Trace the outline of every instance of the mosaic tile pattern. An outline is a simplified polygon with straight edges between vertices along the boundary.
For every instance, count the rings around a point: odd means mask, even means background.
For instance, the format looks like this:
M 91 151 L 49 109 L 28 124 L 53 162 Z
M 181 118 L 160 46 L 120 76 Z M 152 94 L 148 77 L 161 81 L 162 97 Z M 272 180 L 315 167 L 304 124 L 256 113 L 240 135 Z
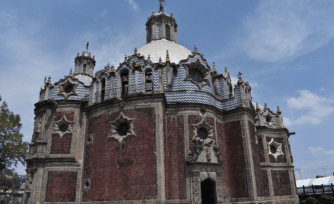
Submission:
M 93 100 L 93 88 L 91 87 L 89 91 L 89 104 L 91 104 Z
M 84 83 L 85 86 L 90 86 L 92 82 L 92 77 L 85 75 L 84 75 L 78 74 L 80 75 L 76 75 L 73 77 Z
M 203 66 L 209 70 L 211 69 L 207 65 L 206 61 L 202 60 L 201 55 L 196 55 L 185 62 L 182 62 L 178 68 L 177 75 L 174 75 L 173 68 L 170 69 L 172 92 L 167 92 L 165 93 L 167 101 L 172 103 L 177 102 L 186 102 L 199 103 L 211 105 L 219 109 L 230 110 L 241 105 L 240 90 L 238 86 L 235 89 L 235 98 L 228 98 L 228 84 L 225 78 L 218 78 L 218 92 L 223 101 L 216 99 L 213 94 L 215 93 L 210 74 L 209 79 L 210 85 L 203 86 L 201 91 L 199 91 L 198 86 L 188 81 L 184 81 L 186 74 L 186 68 L 182 65 L 191 63 L 198 59 Z M 84 75 L 76 75 L 74 80 L 70 82 L 79 83 L 77 89 L 78 96 L 69 96 L 68 100 L 81 100 L 88 92 L 90 103 L 94 102 L 97 103 L 100 99 L 100 82 L 93 82 L 91 77 Z M 136 90 L 135 85 L 137 87 L 137 93 L 144 93 L 145 81 L 144 77 L 145 69 L 150 68 L 153 70 L 153 88 L 155 91 L 159 91 L 159 70 L 154 70 L 151 65 L 146 65 L 142 70 L 137 72 L 137 84 L 135 84 L 135 73 L 130 72 L 130 78 L 129 85 L 130 89 L 129 94 L 135 94 Z M 118 80 L 119 72 L 124 69 L 129 69 L 126 64 L 123 64 L 117 72 L 112 82 L 112 86 L 110 85 L 111 77 L 106 78 L 106 98 L 117 98 L 117 93 L 121 87 L 118 87 Z M 57 96 L 59 89 L 59 85 L 55 85 L 55 87 L 49 90 L 49 95 L 44 99 L 53 98 L 56 100 L 64 100 L 64 96 Z M 166 89 L 167 81 L 166 66 L 162 70 L 162 84 Z M 137 58 L 136 56 L 132 57 L 130 55 L 130 63 L 135 62 L 144 67 L 144 61 Z M 194 81 L 201 82 L 203 79 L 198 78 L 198 73 L 194 73 L 192 76 Z M 100 72 L 101 77 L 107 77 L 107 73 Z M 41 100 L 43 100 L 45 95 L 45 90 L 41 94 Z M 95 86 L 95 93 L 92 92 Z M 276 117 L 272 120 L 279 120 Z M 80 81 L 84 84 L 82 84 L 77 81 Z M 92 87 L 86 87 L 90 85 Z M 265 118 L 261 118 L 262 121 Z
M 131 73 L 129 85 L 130 90 L 129 94 L 134 94 L 135 92 L 135 73 L 133 73 L 135 72 Z
M 90 88 L 83 85 L 84 84 L 79 83 L 79 84 L 76 90 L 77 94 L 78 95 L 73 95 L 69 96 L 67 100 L 82 100 L 85 96 L 85 94 L 89 94 L 90 92 Z M 58 83 L 54 85 L 54 88 L 50 89 L 47 97 L 45 100 L 49 99 L 60 100 L 65 100 L 64 96 L 60 95 L 56 95 L 58 94 L 60 89 L 59 88 L 59 84 L 61 83 Z M 70 79 L 71 82 L 77 84 L 78 84 L 77 80 L 74 80 Z
M 186 71 L 184 67 L 182 66 L 181 65 L 178 69 L 178 74 L 174 76 L 171 69 L 171 83 L 172 89 L 173 91 L 182 90 L 199 90 L 197 86 L 198 85 L 193 84 L 193 83 L 188 81 L 184 81 L 184 79 L 186 76 Z
M 94 90 L 96 90 L 94 96 L 94 100 L 95 102 L 99 102 L 99 100 L 100 90 L 98 89 L 100 89 L 99 84 L 100 83 L 96 82 L 92 85 L 95 86 L 96 89 Z
M 167 84 L 166 67 L 165 66 L 163 69 L 162 75 L 163 73 L 163 85 L 165 91 Z M 170 76 L 172 77 L 173 75 L 173 71 L 172 71 Z M 172 67 L 171 70 L 173 70 Z
M 137 77 L 138 75 L 138 79 L 137 92 L 139 93 L 143 93 L 143 82 L 144 72 L 138 72 Z
M 215 99 L 215 97 L 205 92 L 191 91 L 178 91 L 174 92 L 165 92 L 167 102 L 184 102 L 201 103 L 211 105 L 220 109 L 222 109 L 222 103 L 219 101 Z
M 118 83 L 118 79 L 117 75 L 118 77 L 118 73 L 115 78 L 114 76 L 113 86 L 111 98 L 116 98 L 117 96 Z
M 227 81 L 222 77 L 218 79 L 218 92 L 221 98 L 223 99 L 227 99 L 229 98 L 228 93 L 229 95 L 229 89 Z
M 240 90 L 239 86 L 236 86 L 235 88 L 235 92 L 236 106 L 241 106 L 241 103 Z
M 154 91 L 158 91 L 159 89 L 159 70 L 154 70 L 153 78 L 154 88 L 153 86 L 154 90 Z
M 110 77 L 106 79 L 106 97 L 104 98 L 108 99 L 109 97 L 111 87 L 110 86 L 111 77 Z
M 46 90 L 42 91 L 41 90 L 40 97 L 40 101 L 45 100 L 45 98 Z
M 224 110 L 230 110 L 235 108 L 236 106 L 235 102 L 235 98 L 231 98 L 223 102 L 223 106 L 222 104 Z

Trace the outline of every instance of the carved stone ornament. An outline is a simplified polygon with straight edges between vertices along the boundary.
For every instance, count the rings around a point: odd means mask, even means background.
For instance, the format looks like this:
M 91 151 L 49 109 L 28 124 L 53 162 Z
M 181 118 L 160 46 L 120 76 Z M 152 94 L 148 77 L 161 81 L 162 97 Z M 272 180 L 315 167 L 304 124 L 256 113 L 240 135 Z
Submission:
M 116 120 L 109 123 L 111 128 L 111 132 L 109 137 L 107 137 L 118 141 L 120 145 L 126 140 L 132 137 L 136 136 L 133 130 L 133 123 L 135 119 L 133 118 L 129 118 L 124 116 L 123 111 L 118 118 Z
M 215 193 L 217 201 L 217 204 L 223 204 L 222 190 L 221 183 L 221 174 L 218 173 L 220 172 L 212 172 L 200 171 L 202 172 L 194 173 L 192 175 L 192 181 L 191 179 L 192 185 L 192 203 L 198 204 L 202 204 L 201 191 L 201 182 L 205 181 L 205 180 L 209 179 L 215 183 L 215 187 L 216 193 Z
M 200 63 L 199 59 L 198 59 L 193 62 L 189 64 L 184 64 L 183 66 L 185 67 L 186 71 L 186 76 L 184 80 L 185 81 L 189 81 L 193 83 L 198 86 L 199 90 L 201 90 L 203 86 L 208 85 L 210 85 L 209 78 L 209 70 L 208 70 Z
M 193 134 L 194 132 L 194 136 L 192 140 L 193 145 L 190 146 L 190 151 L 188 155 L 188 161 L 191 162 L 201 162 L 222 163 L 222 159 L 219 148 L 216 145 L 215 138 L 214 140 L 213 133 L 213 127 L 209 126 L 204 120 L 196 125 L 192 125 L 194 129 Z
M 55 135 L 53 134 L 58 134 L 61 139 L 64 136 L 62 135 L 69 134 L 73 134 L 72 129 L 73 123 L 75 122 L 72 122 L 67 119 L 65 113 L 62 118 L 58 121 L 55 122 L 54 132 L 51 134 Z
M 59 84 L 59 93 L 56 95 L 62 95 L 66 100 L 69 96 L 73 95 L 77 95 L 76 89 L 79 84 L 73 83 L 68 79 L 67 79 L 65 83 Z
M 83 179 L 83 187 L 82 189 L 84 192 L 88 192 L 91 188 L 91 182 L 89 178 L 85 178 L 87 179 Z
M 278 156 L 283 155 L 284 155 L 282 149 L 282 143 L 276 143 L 278 142 L 274 141 L 274 138 L 272 138 L 270 142 L 266 143 L 268 144 L 268 149 L 269 155 L 273 155 L 275 158 L 276 160 Z
M 93 132 L 92 134 L 88 135 L 87 138 L 86 145 L 88 146 L 93 145 L 93 140 L 94 136 L 93 138 L 94 134 Z

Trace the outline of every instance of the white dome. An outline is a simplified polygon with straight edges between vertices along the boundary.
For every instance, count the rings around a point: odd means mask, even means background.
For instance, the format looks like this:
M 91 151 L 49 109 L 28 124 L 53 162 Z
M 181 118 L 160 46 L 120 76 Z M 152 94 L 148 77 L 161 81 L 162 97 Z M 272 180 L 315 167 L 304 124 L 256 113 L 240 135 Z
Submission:
M 164 39 L 160 39 L 162 40 L 151 41 L 150 43 L 146 44 L 140 48 L 139 48 L 137 52 L 146 57 L 144 58 L 148 60 L 148 55 L 150 55 L 150 60 L 154 63 L 160 62 L 159 61 L 159 57 L 161 57 L 163 63 L 166 59 L 166 49 L 167 51 L 168 49 L 170 62 L 178 64 L 181 60 L 187 59 L 188 57 L 192 52 L 188 49 L 183 46 L 171 41 Z

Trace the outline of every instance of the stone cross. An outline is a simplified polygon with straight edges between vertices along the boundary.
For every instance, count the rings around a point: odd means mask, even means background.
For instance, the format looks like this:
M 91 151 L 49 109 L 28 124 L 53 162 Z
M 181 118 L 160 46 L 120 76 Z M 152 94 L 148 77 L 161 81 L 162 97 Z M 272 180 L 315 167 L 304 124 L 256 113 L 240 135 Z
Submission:
M 164 12 L 163 3 L 164 2 L 166 1 L 164 0 L 159 0 L 160 8 L 159 12 Z

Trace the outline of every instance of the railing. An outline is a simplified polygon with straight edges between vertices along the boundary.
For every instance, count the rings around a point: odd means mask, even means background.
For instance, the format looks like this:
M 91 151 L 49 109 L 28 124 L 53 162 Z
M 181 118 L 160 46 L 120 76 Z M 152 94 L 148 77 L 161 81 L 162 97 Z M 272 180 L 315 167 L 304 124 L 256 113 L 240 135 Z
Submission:
M 22 202 L 23 200 L 23 194 L 9 193 L 1 193 L 0 191 L 0 203 L 3 204 L 20 204 L 24 202 Z
M 329 185 L 323 185 L 315 186 L 313 185 L 309 187 L 305 187 L 305 186 L 297 188 L 297 194 L 300 195 L 311 195 L 328 194 L 333 194 L 334 196 L 334 188 L 333 184 Z

